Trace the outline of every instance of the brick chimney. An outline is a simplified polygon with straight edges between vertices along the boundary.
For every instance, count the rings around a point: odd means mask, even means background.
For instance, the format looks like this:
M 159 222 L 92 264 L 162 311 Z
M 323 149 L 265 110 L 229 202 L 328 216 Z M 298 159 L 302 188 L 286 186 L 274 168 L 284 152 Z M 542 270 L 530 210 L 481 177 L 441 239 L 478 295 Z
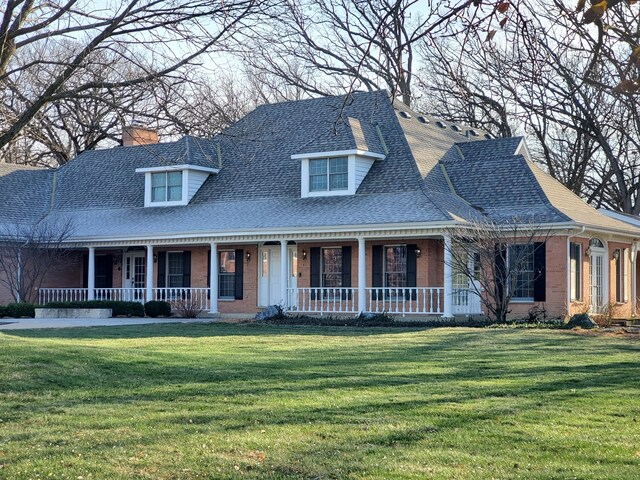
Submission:
M 159 138 L 156 130 L 137 125 L 123 127 L 122 140 L 122 146 L 131 146 L 153 144 L 158 143 Z

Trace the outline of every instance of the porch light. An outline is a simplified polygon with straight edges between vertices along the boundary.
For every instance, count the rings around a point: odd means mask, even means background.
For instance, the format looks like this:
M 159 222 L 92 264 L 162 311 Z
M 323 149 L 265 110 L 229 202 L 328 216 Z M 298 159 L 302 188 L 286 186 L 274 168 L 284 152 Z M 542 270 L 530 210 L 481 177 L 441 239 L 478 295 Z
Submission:
M 415 250 L 415 254 L 416 258 L 420 258 L 421 254 L 421 250 L 420 248 L 416 248 Z
M 615 249 L 613 253 L 613 258 L 614 260 L 618 260 L 620 256 L 620 251 L 619 249 Z
M 591 255 L 591 249 L 589 246 L 585 251 L 585 256 L 588 257 Z
M 154 254 L 153 257 L 153 262 L 156 263 L 157 263 L 158 259 L 158 258 L 157 254 Z
M 248 250 L 245 255 L 246 261 L 249 262 L 251 258 L 251 254 Z
M 307 254 L 306 250 L 302 250 L 302 259 L 305 260 L 307 259 Z

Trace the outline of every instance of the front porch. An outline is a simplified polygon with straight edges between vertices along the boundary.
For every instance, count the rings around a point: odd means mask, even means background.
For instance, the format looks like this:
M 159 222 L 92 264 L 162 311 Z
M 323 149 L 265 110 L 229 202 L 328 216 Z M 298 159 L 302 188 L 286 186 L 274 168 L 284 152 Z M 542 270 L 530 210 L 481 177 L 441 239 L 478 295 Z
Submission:
M 404 316 L 411 315 L 445 315 L 444 287 L 398 288 L 376 288 L 366 287 L 365 292 L 365 306 L 363 310 L 359 309 L 358 288 L 287 288 L 287 301 L 282 304 L 283 309 L 289 313 L 323 314 L 346 314 L 355 315 L 361 312 L 372 313 L 385 313 Z M 142 303 L 152 300 L 161 300 L 173 303 L 188 301 L 200 310 L 212 313 L 211 292 L 209 288 L 152 288 L 150 297 L 145 288 L 94 288 L 91 296 L 88 288 L 40 288 L 37 302 L 42 305 L 52 302 L 72 302 L 94 300 L 137 301 Z M 452 310 L 453 315 L 476 315 L 482 313 L 480 298 L 471 289 L 453 289 Z
M 38 290 L 38 303 L 96 300 L 139 301 L 164 300 L 174 304 L 187 301 L 199 309 L 214 314 L 254 314 L 269 305 L 279 304 L 286 312 L 317 315 L 379 313 L 403 316 L 429 315 L 434 316 L 478 315 L 482 313 L 481 302 L 474 289 L 460 284 L 459 279 L 454 279 L 447 237 L 440 234 L 417 238 L 390 238 L 292 239 L 264 240 L 250 243 L 239 240 L 202 243 L 151 244 L 123 247 L 96 245 L 79 252 L 75 267 L 70 264 L 65 275 L 46 283 Z

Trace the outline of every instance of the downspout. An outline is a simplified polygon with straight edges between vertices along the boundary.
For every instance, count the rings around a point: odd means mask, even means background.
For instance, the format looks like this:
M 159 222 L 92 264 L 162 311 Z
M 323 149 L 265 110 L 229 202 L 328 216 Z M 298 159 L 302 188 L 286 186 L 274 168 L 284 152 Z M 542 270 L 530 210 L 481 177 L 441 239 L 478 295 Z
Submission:
M 573 234 L 567 236 L 566 243 L 566 288 L 567 286 L 566 294 L 567 316 L 570 317 L 571 297 L 571 277 L 570 240 L 575 237 L 584 233 L 587 227 L 582 226 L 580 231 Z M 582 277 L 582 267 L 580 270 Z

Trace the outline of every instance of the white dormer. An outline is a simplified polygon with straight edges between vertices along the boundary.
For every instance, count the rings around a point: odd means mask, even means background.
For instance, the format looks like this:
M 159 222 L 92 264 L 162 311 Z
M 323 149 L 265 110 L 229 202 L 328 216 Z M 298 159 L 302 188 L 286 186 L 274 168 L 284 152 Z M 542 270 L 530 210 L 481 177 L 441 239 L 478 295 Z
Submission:
M 220 169 L 185 164 L 181 165 L 161 166 L 135 169 L 136 173 L 145 173 L 145 186 L 144 207 L 159 207 L 187 205 L 211 173 L 218 173 Z
M 350 150 L 322 152 L 292 155 L 291 158 L 295 160 L 301 160 L 301 198 L 346 195 L 354 195 L 364 178 L 375 161 L 384 159 L 385 155 L 367 151 L 354 149 Z

